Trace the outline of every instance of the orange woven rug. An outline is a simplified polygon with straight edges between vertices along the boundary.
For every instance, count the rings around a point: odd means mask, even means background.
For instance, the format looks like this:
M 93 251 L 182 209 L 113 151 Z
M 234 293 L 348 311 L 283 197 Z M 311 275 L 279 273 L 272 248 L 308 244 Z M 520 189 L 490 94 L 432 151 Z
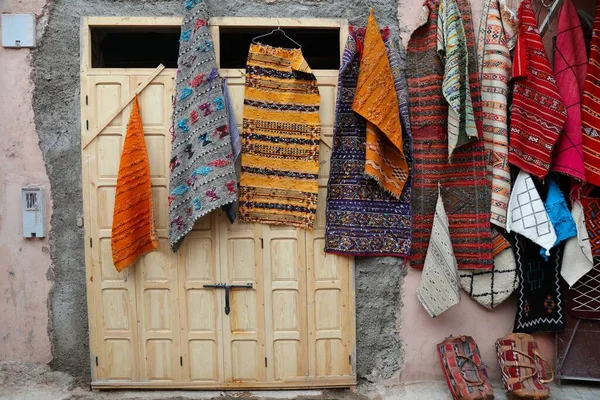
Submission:
M 139 257 L 158 248 L 158 241 L 154 224 L 150 169 L 141 117 L 139 109 L 138 98 L 135 97 L 121 156 L 117 182 L 111 241 L 113 262 L 117 270 L 120 271 L 132 265 Z

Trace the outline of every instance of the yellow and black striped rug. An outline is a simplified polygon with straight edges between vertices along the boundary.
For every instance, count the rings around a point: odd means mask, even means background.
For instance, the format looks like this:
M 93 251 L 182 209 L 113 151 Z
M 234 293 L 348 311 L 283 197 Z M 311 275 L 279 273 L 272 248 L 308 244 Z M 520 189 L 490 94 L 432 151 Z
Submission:
M 239 213 L 241 221 L 294 226 L 312 230 L 317 207 L 319 158 L 319 144 L 321 128 L 319 114 L 320 96 L 316 79 L 299 49 L 282 49 L 259 44 L 252 44 L 248 55 L 243 116 L 242 151 Z

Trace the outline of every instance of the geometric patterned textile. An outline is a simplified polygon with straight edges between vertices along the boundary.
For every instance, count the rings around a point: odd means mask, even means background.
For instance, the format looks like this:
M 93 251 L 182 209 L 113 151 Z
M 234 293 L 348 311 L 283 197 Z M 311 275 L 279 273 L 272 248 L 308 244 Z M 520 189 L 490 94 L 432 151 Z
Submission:
M 448 218 L 445 212 L 441 197 L 438 198 L 430 241 L 425 261 L 420 283 L 417 289 L 417 296 L 420 302 L 432 318 L 436 317 L 451 307 L 459 303 L 460 299 L 458 273 L 456 259 L 453 252 L 448 227 Z
M 170 167 L 169 224 L 169 238 L 171 250 L 177 251 L 185 235 L 192 230 L 196 221 L 213 210 L 235 202 L 238 198 L 234 163 L 228 124 L 228 115 L 223 96 L 222 83 L 218 75 L 213 44 L 208 23 L 208 14 L 205 2 L 201 0 L 185 0 L 180 42 L 174 106 Z
M 407 50 L 407 73 L 409 92 L 409 108 L 413 142 L 412 207 L 413 218 L 412 231 L 411 267 L 422 269 L 429 243 L 436 205 L 441 186 L 442 199 L 448 216 L 453 248 L 459 269 L 492 269 L 490 217 L 489 213 L 490 193 L 486 175 L 486 160 L 483 140 L 474 140 L 456 149 L 450 163 L 448 159 L 448 146 L 447 127 L 448 105 L 443 96 L 442 87 L 444 68 L 437 52 L 437 22 L 438 0 L 426 0 L 419 20 L 422 24 L 412 33 Z
M 493 309 L 499 305 L 509 297 L 519 286 L 519 280 L 516 267 L 516 263 L 513 250 L 509 248 L 503 251 L 494 257 L 494 268 L 490 271 L 472 271 L 464 270 L 460 271 L 460 282 L 462 287 L 469 295 L 473 299 L 483 306 L 489 309 Z
M 550 167 L 552 150 L 563 128 L 567 118 L 567 114 L 557 87 L 549 61 L 537 27 L 537 23 L 530 0 L 523 0 L 519 9 L 519 33 L 513 63 L 512 77 L 514 84 L 511 111 L 511 125 L 509 159 L 510 163 L 535 176 L 542 178 L 546 175 Z
M 475 120 L 471 90 L 469 82 L 469 76 L 468 63 L 469 59 L 466 36 L 461 14 L 456 0 L 441 0 L 439 5 L 437 27 L 438 31 L 437 38 L 438 51 L 445 67 L 444 78 L 442 85 L 444 96 L 448 102 L 448 155 L 451 159 L 454 149 L 480 137 Z M 459 0 L 463 2 L 468 4 L 468 0 Z
M 550 395 L 550 389 L 546 384 L 553 380 L 552 369 L 545 360 L 541 357 L 537 344 L 532 336 L 528 334 L 518 333 L 512 333 L 497 340 L 496 345 L 497 357 L 502 373 L 502 378 L 505 390 L 509 394 L 509 398 L 528 399 L 547 399 Z
M 593 269 L 593 258 L 587 230 L 582 206 L 579 201 L 574 201 L 572 207 L 571 213 L 577 228 L 577 237 L 566 240 L 563 259 L 561 270 L 561 275 L 566 282 L 571 287 L 580 279 Z
M 574 316 L 581 319 L 591 319 L 600 320 L 600 259 L 594 258 L 594 268 L 586 274 L 569 289 L 567 294 L 568 296 L 567 304 L 569 313 Z
M 352 109 L 366 119 L 367 124 L 365 174 L 374 179 L 386 190 L 396 198 L 400 198 L 409 175 L 409 167 L 403 152 L 402 133 L 397 96 L 394 84 L 394 79 L 387 54 L 386 48 L 381 36 L 378 25 L 371 10 L 364 40 L 364 49 L 360 62 L 358 81 Z
M 141 256 L 158 248 L 158 241 L 154 223 L 150 168 L 137 95 L 134 100 L 121 156 L 117 180 L 111 242 L 113 262 L 117 270 L 120 271 L 130 266 Z
M 600 186 L 600 84 L 598 83 L 600 79 L 600 3 L 597 3 L 596 8 L 590 54 L 582 104 L 583 146 L 583 151 L 586 174 L 586 181 L 596 186 Z
M 410 189 L 410 178 L 405 186 L 402 196 L 398 201 L 374 180 L 366 177 L 364 173 L 366 125 L 364 118 L 352 111 L 352 107 L 359 69 L 359 49 L 363 48 L 364 28 L 355 28 L 351 26 L 338 77 L 338 89 L 332 153 L 330 159 L 330 172 L 327 190 L 325 251 L 329 253 L 358 256 L 389 256 L 406 257 L 409 253 L 411 244 L 410 235 L 411 226 Z M 397 82 L 396 86 L 404 125 L 403 140 L 405 154 L 410 162 L 410 131 L 408 123 L 406 99 L 407 89 L 400 57 L 387 28 L 382 35 L 387 48 L 391 67 Z
M 487 157 L 487 165 L 488 179 L 491 184 L 491 222 L 502 228 L 506 228 L 506 217 L 511 186 L 510 166 L 508 162 L 508 127 L 507 106 L 508 86 L 512 65 L 511 52 L 516 43 L 518 24 L 515 13 L 507 7 L 504 0 L 485 0 L 478 38 L 478 60 L 481 67 L 481 94 L 483 106 L 483 134 Z
M 600 198 L 581 196 L 581 203 L 583 207 L 585 218 L 585 222 L 589 237 L 589 241 L 593 257 L 600 257 Z
M 562 244 L 553 248 L 547 261 L 539 254 L 539 247 L 521 235 L 515 235 L 511 237 L 514 242 L 515 256 L 520 283 L 517 311 L 514 326 L 514 332 L 534 333 L 544 331 L 557 331 L 563 329 L 565 324 L 563 298 L 562 300 L 559 272 L 563 252 Z
M 507 232 L 514 231 L 526 237 L 544 249 L 546 255 L 549 255 L 549 250 L 555 245 L 557 237 L 553 226 L 551 222 L 531 176 L 528 173 L 521 170 L 514 184 L 509 203 L 507 227 Z
M 582 144 L 581 101 L 586 77 L 587 65 L 587 56 L 586 47 L 580 20 L 572 0 L 564 0 L 558 19 L 558 31 L 555 44 L 554 67 L 554 74 L 560 94 L 567 111 L 567 121 L 554 149 L 551 170 L 564 174 L 581 181 L 585 181 L 585 171 Z
M 251 44 L 247 61 L 243 119 L 239 219 L 248 222 L 293 226 L 312 230 L 317 208 L 319 159 L 319 146 L 321 127 L 319 114 L 320 96 L 316 78 L 304 58 L 300 49 L 286 49 L 260 44 Z
M 447 384 L 454 400 L 494 400 L 493 389 L 489 382 L 486 367 L 483 361 L 478 347 L 472 337 L 468 336 L 450 336 L 437 345 L 438 353 Z

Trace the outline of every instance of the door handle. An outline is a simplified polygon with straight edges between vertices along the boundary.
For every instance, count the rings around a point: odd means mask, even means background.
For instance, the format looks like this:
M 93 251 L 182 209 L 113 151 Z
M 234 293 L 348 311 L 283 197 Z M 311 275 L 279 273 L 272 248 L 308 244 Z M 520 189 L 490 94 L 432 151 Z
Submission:
M 228 316 L 230 312 L 230 293 L 231 289 L 253 289 L 253 283 L 248 283 L 244 285 L 233 285 L 222 283 L 218 283 L 214 284 L 206 284 L 202 287 L 206 288 L 225 289 L 225 312 Z

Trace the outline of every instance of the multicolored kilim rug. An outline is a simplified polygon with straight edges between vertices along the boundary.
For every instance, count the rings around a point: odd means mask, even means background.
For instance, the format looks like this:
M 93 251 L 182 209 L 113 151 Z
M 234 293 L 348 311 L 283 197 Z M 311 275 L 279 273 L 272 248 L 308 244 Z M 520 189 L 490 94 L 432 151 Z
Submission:
M 177 251 L 185 235 L 192 230 L 196 221 L 203 216 L 215 209 L 232 204 L 237 200 L 237 184 L 228 124 L 228 116 L 222 89 L 222 84 L 218 74 L 215 58 L 214 47 L 208 25 L 208 14 L 205 2 L 201 0 L 190 0 L 185 2 L 179 52 L 174 108 L 170 166 L 169 224 L 169 238 L 171 249 Z
M 317 208 L 319 159 L 319 146 L 321 127 L 319 114 L 320 96 L 315 76 L 306 62 L 300 49 L 283 49 L 260 44 L 252 44 L 248 56 L 246 72 L 246 83 L 243 118 L 242 147 L 239 217 L 241 221 L 293 226 L 312 230 Z
M 437 0 L 426 0 L 419 20 L 424 24 L 417 28 L 410 39 L 407 51 L 407 73 L 409 89 L 409 107 L 412 129 L 414 166 L 413 171 L 413 196 L 412 200 L 413 222 L 413 244 L 411 252 L 411 267 L 422 268 L 429 241 L 440 184 L 445 209 L 448 215 L 453 249 L 460 269 L 491 269 L 493 265 L 491 253 L 490 206 L 490 194 L 486 174 L 486 160 L 483 140 L 476 140 L 456 149 L 449 164 L 448 159 L 448 138 L 446 133 L 448 108 L 442 93 L 443 67 L 437 52 Z
M 600 186 L 600 86 L 598 83 L 600 79 L 600 3 L 598 3 L 596 9 L 590 55 L 589 60 L 582 104 L 583 144 L 582 142 L 586 177 L 586 181 L 594 185 Z
M 478 38 L 478 59 L 481 66 L 481 93 L 483 108 L 483 133 L 487 158 L 488 180 L 491 184 L 491 222 L 502 228 L 506 228 L 506 218 L 511 186 L 510 166 L 508 162 L 508 118 L 507 114 L 508 106 L 508 86 L 512 65 L 511 52 L 516 43 L 518 24 L 516 16 L 507 6 L 504 0 L 485 0 Z
M 121 156 L 117 181 L 113 219 L 111 242 L 113 262 L 117 270 L 120 271 L 130 266 L 141 256 L 158 248 L 158 240 L 154 223 L 150 168 L 137 95 L 134 100 Z
M 387 51 L 372 11 L 371 10 L 364 40 L 364 49 L 360 62 L 358 81 L 352 109 L 367 120 L 366 153 L 365 174 L 379 182 L 381 186 L 395 197 L 400 198 L 409 175 L 409 167 L 403 152 L 402 132 L 397 97 L 394 84 L 394 78 L 387 55 Z
M 539 254 L 539 247 L 524 237 L 513 233 L 512 237 L 520 282 L 517 312 L 514 327 L 514 332 L 534 333 L 544 331 L 557 331 L 563 329 L 565 324 L 563 299 L 562 297 L 559 273 L 562 256 L 562 245 L 553 248 L 547 261 Z
M 363 42 L 365 29 L 350 27 L 348 39 L 342 59 L 342 63 L 338 79 L 338 90 L 332 154 L 330 160 L 330 171 L 327 194 L 325 251 L 330 253 L 359 256 L 408 256 L 411 244 L 410 227 L 411 221 L 411 187 L 410 177 L 405 185 L 401 198 L 397 200 L 383 189 L 375 180 L 367 178 L 364 173 L 366 132 L 366 121 L 352 110 L 359 68 L 360 49 L 364 48 Z M 404 69 L 399 52 L 389 34 L 389 30 L 385 29 L 382 34 L 387 49 L 391 68 L 394 75 L 403 128 L 403 141 L 405 157 L 411 163 L 410 126 L 408 122 L 407 91 Z
M 494 257 L 501 253 L 506 249 L 510 248 L 510 244 L 506 238 L 500 233 L 496 229 L 492 228 L 492 256 Z
M 530 0 L 523 0 L 520 6 L 518 15 L 520 23 L 519 34 L 514 56 L 512 78 L 514 82 L 513 95 L 511 110 L 511 126 L 509 162 L 532 175 L 542 178 L 549 172 L 552 150 L 567 119 L 567 114 L 557 87 L 555 79 L 538 30 L 535 16 Z
M 474 40 L 469 0 L 440 0 L 438 12 L 437 28 L 438 32 L 437 37 L 438 42 L 437 47 L 445 69 L 442 85 L 443 94 L 449 105 L 448 112 L 448 157 L 452 157 L 454 149 L 480 137 L 481 131 L 477 125 L 474 113 L 473 94 L 479 95 L 479 77 L 476 72 L 473 77 L 470 76 L 469 61 L 474 60 L 469 58 L 468 40 L 466 36 L 467 21 L 470 25 L 470 41 Z M 461 12 L 468 9 L 468 14 L 465 21 Z M 458 2 L 468 5 L 460 10 Z M 474 82 L 469 82 L 472 77 Z M 472 88 L 471 83 L 475 83 Z
M 554 74 L 560 94 L 567 111 L 567 120 L 564 129 L 557 142 L 553 153 L 551 170 L 564 174 L 581 181 L 585 181 L 585 171 L 582 144 L 581 101 L 585 83 L 587 67 L 587 52 L 581 23 L 576 9 L 572 0 L 564 0 L 558 19 L 558 31 L 555 44 L 554 67 Z

